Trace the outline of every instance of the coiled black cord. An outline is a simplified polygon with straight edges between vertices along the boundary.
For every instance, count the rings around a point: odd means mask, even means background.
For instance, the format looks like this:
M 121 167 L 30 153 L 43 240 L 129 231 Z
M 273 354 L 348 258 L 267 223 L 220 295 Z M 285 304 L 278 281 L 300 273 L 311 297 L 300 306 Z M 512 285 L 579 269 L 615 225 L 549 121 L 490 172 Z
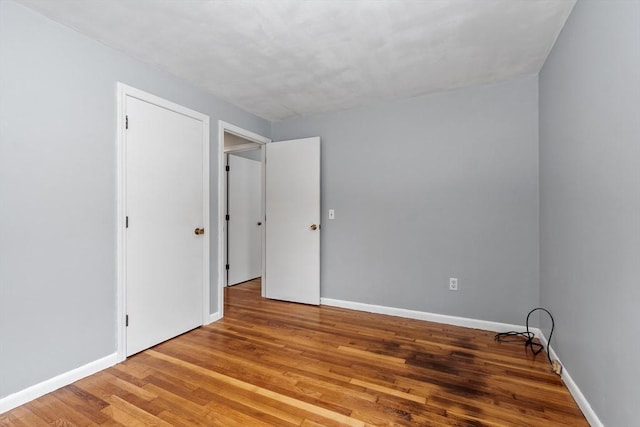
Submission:
M 538 307 L 529 312 L 526 318 L 526 331 L 524 332 L 511 331 L 503 333 L 499 333 L 495 335 L 495 340 L 498 342 L 521 342 L 523 338 L 524 340 L 525 347 L 529 347 L 534 355 L 539 354 L 544 349 L 543 345 L 533 341 L 535 337 L 535 334 L 529 330 L 529 321 L 531 314 L 538 310 L 542 310 L 548 314 L 551 320 L 551 330 L 548 338 L 546 351 L 549 363 L 553 365 L 549 351 L 549 347 L 555 326 L 554 319 L 550 312 L 546 308 Z

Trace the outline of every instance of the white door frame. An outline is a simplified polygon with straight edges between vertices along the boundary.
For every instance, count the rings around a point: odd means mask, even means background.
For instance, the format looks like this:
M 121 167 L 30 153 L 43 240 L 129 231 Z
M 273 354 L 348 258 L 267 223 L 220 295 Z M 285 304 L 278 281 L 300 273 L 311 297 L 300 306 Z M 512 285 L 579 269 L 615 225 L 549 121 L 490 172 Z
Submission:
M 117 307 L 116 321 L 117 345 L 117 358 L 119 362 L 126 359 L 126 329 L 125 325 L 126 307 L 126 282 L 125 278 L 126 262 L 125 216 L 127 211 L 126 200 L 126 151 L 125 147 L 126 135 L 126 98 L 129 96 L 184 115 L 202 122 L 203 148 L 203 225 L 206 231 L 203 237 L 203 258 L 202 324 L 209 323 L 210 314 L 210 243 L 209 180 L 210 161 L 209 148 L 209 117 L 203 114 L 127 85 L 117 82 L 117 132 L 116 141 L 117 183 L 117 197 L 116 212 L 117 234 L 116 259 L 117 283 L 116 303 Z
M 227 248 L 225 243 L 227 238 L 227 232 L 224 218 L 226 213 L 227 195 L 226 175 L 224 145 L 224 132 L 230 133 L 256 143 L 261 144 L 262 172 L 262 188 L 261 215 L 264 225 L 264 167 L 265 155 L 264 144 L 271 142 L 271 139 L 265 137 L 232 124 L 219 120 L 218 141 L 218 296 L 217 300 L 218 304 L 217 311 L 211 315 L 210 322 L 223 318 L 224 310 L 224 288 L 226 283 L 225 276 L 226 271 L 225 266 L 225 261 L 227 257 Z M 262 227 L 262 276 L 264 279 L 265 273 L 265 227 Z M 264 285 L 261 290 L 264 297 Z

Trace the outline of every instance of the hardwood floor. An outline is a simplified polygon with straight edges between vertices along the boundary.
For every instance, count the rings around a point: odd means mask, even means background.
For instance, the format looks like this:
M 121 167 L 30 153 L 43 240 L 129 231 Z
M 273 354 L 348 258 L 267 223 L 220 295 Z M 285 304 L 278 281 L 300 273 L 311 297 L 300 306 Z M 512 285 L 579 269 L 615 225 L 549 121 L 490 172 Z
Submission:
M 258 280 L 226 289 L 225 318 L 213 324 L 202 327 L 129 358 L 125 362 L 74 383 L 0 416 L 1 426 L 78 425 L 130 426 L 147 425 L 174 426 L 320 426 L 409 425 L 432 426 L 588 426 L 587 422 L 559 378 L 551 372 L 544 353 L 534 359 L 520 344 L 497 344 L 490 332 L 334 308 L 301 305 L 261 299 Z

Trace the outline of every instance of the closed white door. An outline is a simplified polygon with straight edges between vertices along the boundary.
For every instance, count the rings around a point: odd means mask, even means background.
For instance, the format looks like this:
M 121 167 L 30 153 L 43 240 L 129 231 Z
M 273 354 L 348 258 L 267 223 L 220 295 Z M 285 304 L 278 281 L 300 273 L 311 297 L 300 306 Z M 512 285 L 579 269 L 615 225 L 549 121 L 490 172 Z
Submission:
M 227 262 L 229 266 L 228 273 L 228 285 L 232 285 L 247 281 L 261 276 L 262 270 L 262 218 L 261 198 L 262 188 L 262 162 L 229 154 L 228 159 L 229 170 L 228 175 L 228 241 Z
M 320 137 L 302 139 L 270 143 L 266 145 L 265 183 L 266 237 L 266 261 L 264 282 L 266 298 L 318 305 L 320 301 Z
M 125 100 L 128 128 L 125 132 L 126 172 L 126 212 L 128 224 L 126 231 L 126 313 L 128 317 L 126 332 L 126 356 L 131 355 L 203 324 L 204 236 L 194 232 L 205 224 L 203 209 L 203 121 L 129 96 Z

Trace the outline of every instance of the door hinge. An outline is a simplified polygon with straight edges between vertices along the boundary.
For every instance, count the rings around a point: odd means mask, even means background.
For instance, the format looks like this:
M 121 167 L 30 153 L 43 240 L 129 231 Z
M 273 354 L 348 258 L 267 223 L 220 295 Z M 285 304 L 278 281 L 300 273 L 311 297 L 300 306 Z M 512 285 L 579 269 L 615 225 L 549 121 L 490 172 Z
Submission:
M 229 221 L 230 220 L 230 216 L 228 213 L 225 218 L 226 218 L 226 221 Z
M 227 164 L 225 169 L 228 173 L 230 170 L 230 166 L 228 165 Z
M 225 270 L 229 270 L 229 264 L 226 264 L 225 268 L 227 269 Z
M 128 216 L 126 216 L 125 227 L 126 228 L 130 227 L 129 226 L 129 220 Z
M 125 317 L 125 326 L 128 327 L 129 325 L 129 318 L 128 313 Z
M 125 118 L 125 129 L 128 129 L 129 127 L 129 122 L 128 115 L 126 115 Z

